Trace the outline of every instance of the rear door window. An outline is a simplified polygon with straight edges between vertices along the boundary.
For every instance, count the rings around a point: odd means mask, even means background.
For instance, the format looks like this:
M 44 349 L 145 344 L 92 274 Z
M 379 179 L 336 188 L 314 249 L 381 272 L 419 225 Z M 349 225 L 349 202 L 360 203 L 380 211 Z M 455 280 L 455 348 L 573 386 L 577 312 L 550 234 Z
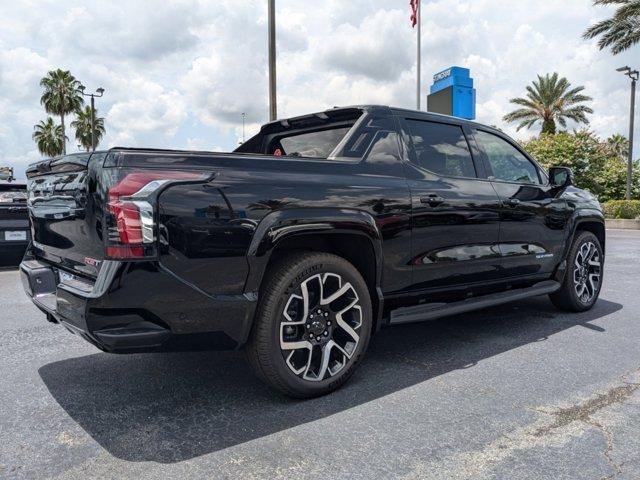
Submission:
M 406 119 L 415 151 L 415 156 L 413 160 L 418 166 L 438 175 L 460 177 L 477 177 L 469 146 L 461 126 L 420 120 Z

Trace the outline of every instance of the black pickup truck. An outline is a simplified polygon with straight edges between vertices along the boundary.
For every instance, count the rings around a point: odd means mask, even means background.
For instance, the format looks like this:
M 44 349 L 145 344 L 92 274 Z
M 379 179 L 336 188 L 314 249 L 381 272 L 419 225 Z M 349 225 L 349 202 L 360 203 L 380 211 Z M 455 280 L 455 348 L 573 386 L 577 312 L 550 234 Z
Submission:
M 242 347 L 259 377 L 284 393 L 296 397 L 317 396 L 336 389 L 348 379 L 364 355 L 371 335 L 384 325 L 422 321 L 539 295 L 548 295 L 557 307 L 574 312 L 590 309 L 596 301 L 602 284 L 605 237 L 603 216 L 597 199 L 572 185 L 571 171 L 560 166 L 547 173 L 509 137 L 492 128 L 451 117 L 380 106 L 359 106 L 332 110 L 269 123 L 233 153 L 218 153 L 116 148 L 91 154 L 70 155 L 33 164 L 27 171 L 33 241 L 20 267 L 25 290 L 50 321 L 62 325 L 108 353 Z

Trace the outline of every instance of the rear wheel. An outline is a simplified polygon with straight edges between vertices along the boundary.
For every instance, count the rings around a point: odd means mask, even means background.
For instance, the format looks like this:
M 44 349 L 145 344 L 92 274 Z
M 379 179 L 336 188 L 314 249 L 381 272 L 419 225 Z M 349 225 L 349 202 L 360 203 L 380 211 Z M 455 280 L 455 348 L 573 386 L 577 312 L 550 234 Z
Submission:
M 603 270 L 603 252 L 599 240 L 593 233 L 584 231 L 577 235 L 571 247 L 567 261 L 567 270 L 560 290 L 551 294 L 550 298 L 556 307 L 565 310 L 578 312 L 589 310 L 597 300 L 601 289 Z
M 335 390 L 347 381 L 364 355 L 371 332 L 371 302 L 367 286 L 359 272 L 348 262 L 341 257 L 324 253 L 312 253 L 291 256 L 278 263 L 270 273 L 262 292 L 251 337 L 246 349 L 246 357 L 256 372 L 265 382 L 289 396 L 304 398 L 319 396 Z

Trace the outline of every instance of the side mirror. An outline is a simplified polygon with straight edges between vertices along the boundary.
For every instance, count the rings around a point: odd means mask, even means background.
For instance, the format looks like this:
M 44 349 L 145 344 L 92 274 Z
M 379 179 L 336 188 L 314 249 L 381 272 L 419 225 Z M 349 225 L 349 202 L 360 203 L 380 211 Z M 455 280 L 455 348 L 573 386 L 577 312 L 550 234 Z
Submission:
M 573 174 L 571 169 L 567 167 L 551 167 L 549 170 L 550 185 L 554 187 L 565 188 L 573 184 Z

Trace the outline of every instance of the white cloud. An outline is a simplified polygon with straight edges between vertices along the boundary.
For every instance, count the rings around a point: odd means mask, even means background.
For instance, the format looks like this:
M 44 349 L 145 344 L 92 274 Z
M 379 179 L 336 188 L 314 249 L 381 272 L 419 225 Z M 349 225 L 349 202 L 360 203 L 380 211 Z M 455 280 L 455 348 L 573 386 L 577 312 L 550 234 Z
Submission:
M 217 51 L 209 56 L 195 59 L 190 70 L 183 79 L 181 86 L 184 90 L 187 100 L 200 120 L 207 125 L 221 125 L 237 124 L 241 119 L 241 113 L 245 112 L 249 118 L 256 118 L 262 116 L 266 108 L 265 89 L 265 75 L 262 69 L 249 65 L 239 65 L 240 52 L 235 50 L 221 53 Z
M 223 146 L 215 145 L 205 139 L 199 138 L 187 138 L 186 145 L 186 149 L 190 150 L 203 151 L 212 151 L 221 152 L 226 150 Z
M 32 104 L 34 98 L 39 98 L 40 88 L 38 84 L 42 74 L 42 70 L 46 71 L 51 64 L 47 59 L 29 48 L 25 47 L 19 47 L 11 49 L 5 50 L 0 50 L 0 64 L 7 67 L 0 70 L 0 86 L 3 98 L 10 100 L 31 100 Z
M 267 87 L 266 2 L 259 0 L 236 1 L 172 0 L 166 2 L 75 0 L 44 2 L 19 0 L 0 3 L 0 163 L 10 162 L 20 169 L 37 158 L 31 136 L 33 125 L 46 116 L 39 104 L 39 80 L 50 68 L 70 69 L 91 91 L 101 85 L 107 92 L 97 102 L 100 115 L 106 116 L 107 135 L 102 146 L 116 145 L 233 149 L 242 138 L 241 113 L 246 113 L 245 137 L 251 136 L 267 118 Z M 638 47 L 618 57 L 597 50 L 593 42 L 582 41 L 581 32 L 591 23 L 609 14 L 611 10 L 593 7 L 591 0 L 514 0 L 423 0 L 423 92 L 426 97 L 431 74 L 452 65 L 470 66 L 476 82 L 478 119 L 515 135 L 514 125 L 505 125 L 500 118 L 510 110 L 509 99 L 524 94 L 524 87 L 538 74 L 557 71 L 576 85 L 585 85 L 587 94 L 594 98 L 591 128 L 599 134 L 627 133 L 629 82 L 614 69 L 637 60 Z M 410 28 L 408 1 L 366 0 L 308 2 L 278 0 L 278 108 L 281 118 L 340 105 L 378 103 L 413 108 L 415 99 L 415 30 Z M 534 131 L 517 133 L 519 137 L 529 137 Z M 76 150 L 72 140 L 68 150 Z
M 345 23 L 338 25 L 333 33 L 317 43 L 320 57 L 323 62 L 323 67 L 329 70 L 335 70 L 350 75 L 381 81 L 392 81 L 398 79 L 404 71 L 411 69 L 414 61 L 413 51 L 405 47 L 411 44 L 413 36 L 410 29 L 397 29 L 406 19 L 405 12 L 398 10 L 387 11 L 380 10 L 364 18 L 360 24 L 356 25 Z
M 113 103 L 106 116 L 105 123 L 115 129 L 115 134 L 107 138 L 107 145 L 130 145 L 143 146 L 136 140 L 151 135 L 167 141 L 171 139 L 187 116 L 182 96 L 177 91 L 168 91 L 159 84 L 138 77 L 127 82 L 127 91 L 122 93 L 127 99 Z
M 48 69 L 49 65 L 47 59 L 27 47 L 20 47 L 4 49 L 0 40 L 0 165 L 12 165 L 18 177 L 23 177 L 22 173 L 28 164 L 36 161 L 39 157 L 31 139 L 34 124 L 39 120 L 45 118 L 46 114 L 41 109 L 39 101 L 41 92 L 38 83 L 41 77 L 41 72 Z

